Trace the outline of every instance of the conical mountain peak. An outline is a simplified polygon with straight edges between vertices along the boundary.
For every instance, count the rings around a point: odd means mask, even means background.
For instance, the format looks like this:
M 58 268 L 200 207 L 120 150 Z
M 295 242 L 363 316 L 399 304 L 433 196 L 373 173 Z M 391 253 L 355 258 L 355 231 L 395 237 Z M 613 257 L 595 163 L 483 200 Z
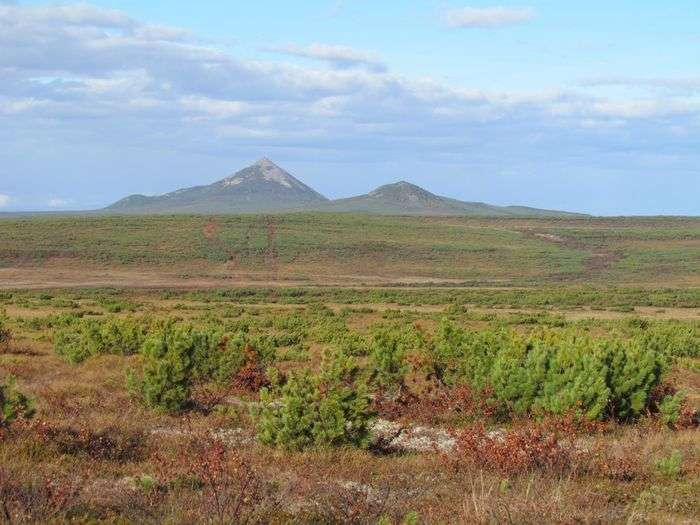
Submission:
M 128 213 L 228 213 L 310 210 L 345 211 L 364 213 L 431 215 L 537 216 L 553 215 L 567 215 L 561 212 L 517 207 L 501 207 L 475 202 L 464 202 L 434 194 L 410 182 L 403 180 L 381 186 L 364 195 L 331 201 L 294 177 L 267 157 L 262 157 L 253 164 L 213 184 L 186 188 L 158 196 L 133 195 L 121 200 L 104 210 L 108 212 Z
M 255 162 L 254 166 L 257 166 L 263 168 L 279 168 L 276 164 L 266 157 L 262 157 Z

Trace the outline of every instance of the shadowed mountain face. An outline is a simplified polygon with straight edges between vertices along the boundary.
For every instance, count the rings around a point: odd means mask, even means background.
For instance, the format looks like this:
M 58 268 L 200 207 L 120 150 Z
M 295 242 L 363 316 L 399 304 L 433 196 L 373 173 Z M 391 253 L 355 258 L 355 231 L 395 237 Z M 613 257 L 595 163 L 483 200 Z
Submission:
M 230 213 L 304 210 L 309 211 L 326 211 L 405 215 L 429 215 L 530 216 L 555 216 L 574 215 L 570 213 L 522 207 L 502 207 L 476 202 L 465 202 L 433 194 L 413 184 L 403 181 L 382 186 L 364 195 L 332 201 L 307 186 L 269 160 L 264 158 L 254 164 L 222 180 L 207 186 L 200 186 L 178 190 L 161 196 L 131 195 L 102 210 L 109 213 L 145 214 L 158 213 Z
M 200 186 L 178 190 L 164 195 L 149 197 L 141 195 L 133 195 L 119 201 L 105 209 L 105 211 L 119 213 L 228 213 L 304 209 L 314 208 L 327 203 L 327 199 L 264 157 L 254 164 L 224 179 L 207 186 Z

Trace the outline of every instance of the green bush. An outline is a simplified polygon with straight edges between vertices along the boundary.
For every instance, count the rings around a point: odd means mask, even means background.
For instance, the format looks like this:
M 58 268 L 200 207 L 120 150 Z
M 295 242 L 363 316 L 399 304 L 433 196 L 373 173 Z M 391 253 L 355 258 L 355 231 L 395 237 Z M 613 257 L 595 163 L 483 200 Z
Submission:
M 540 364 L 546 369 L 541 390 L 533 406 L 546 412 L 557 414 L 561 414 L 574 410 L 581 410 L 588 419 L 599 419 L 605 416 L 605 412 L 608 407 L 611 391 L 606 382 L 606 368 L 604 360 L 605 352 L 585 337 L 569 336 L 534 341 L 535 349 L 533 353 L 539 351 L 541 357 Z
M 369 346 L 362 335 L 354 331 L 348 331 L 336 338 L 335 345 L 340 352 L 351 356 L 363 356 L 367 355 Z
M 406 360 L 407 350 L 412 346 L 409 338 L 398 329 L 393 329 L 382 327 L 374 331 L 369 358 L 370 383 L 385 391 L 400 389 L 404 384 L 405 376 L 410 368 Z
M 607 384 L 611 391 L 608 410 L 610 415 L 619 419 L 629 419 L 638 416 L 647 407 L 650 392 L 660 381 L 667 366 L 666 356 L 649 347 L 645 347 L 636 340 L 629 341 L 611 340 L 603 348 L 607 370 Z
M 13 377 L 9 377 L 5 386 L 0 382 L 0 428 L 6 427 L 18 419 L 28 419 L 32 417 L 34 413 L 33 403 L 29 398 L 16 389 L 15 380 Z
M 163 324 L 147 319 L 142 319 L 131 317 L 120 318 L 116 317 L 109 317 L 104 319 L 82 318 L 67 318 L 54 333 L 54 351 L 71 364 L 77 364 L 93 356 L 101 354 L 110 354 L 129 355 L 137 353 L 140 349 L 148 333 L 159 329 Z
M 242 333 L 234 334 L 225 334 L 214 328 L 193 330 L 193 380 L 200 381 L 207 381 L 212 380 L 220 384 L 226 384 L 245 365 L 248 358 L 247 351 L 252 351 L 257 361 L 261 360 L 260 353 L 269 358 L 270 341 L 261 342 Z M 261 344 L 266 344 L 263 349 L 258 352 Z
M 118 318 L 114 317 L 106 320 L 102 325 L 100 330 L 101 340 L 101 353 L 111 353 L 125 355 L 130 355 L 138 353 L 149 331 L 149 321 L 130 318 Z
M 524 337 L 513 330 L 484 331 L 477 334 L 463 330 L 452 323 L 444 322 L 436 334 L 431 354 L 433 371 L 447 384 L 465 383 L 480 389 L 490 387 L 496 399 L 503 402 L 514 412 L 535 414 L 543 412 L 558 414 L 575 411 L 591 419 L 613 418 L 623 420 L 635 418 L 649 405 L 651 391 L 660 381 L 667 366 L 666 353 L 651 346 L 644 346 L 639 339 L 597 339 L 568 330 L 561 331 L 541 330 Z
M 505 341 L 508 337 L 505 331 L 491 331 L 473 332 L 461 329 L 454 323 L 443 321 L 438 328 L 429 360 L 432 364 L 432 371 L 437 378 L 445 384 L 452 385 L 462 382 L 467 382 L 478 388 L 484 388 L 490 381 L 491 369 L 499 349 L 509 344 Z
M 679 477 L 682 472 L 682 466 L 683 458 L 681 452 L 675 449 L 668 457 L 662 458 L 656 462 L 657 471 L 666 477 L 675 478 Z
M 531 410 L 541 395 L 547 375 L 548 362 L 551 358 L 551 350 L 545 341 L 534 341 L 530 342 L 513 334 L 507 342 L 499 340 L 503 346 L 499 348 L 492 365 L 488 382 L 493 387 L 494 395 L 517 413 L 524 413 Z M 486 364 L 478 363 L 486 368 Z
M 39 330 L 52 329 L 60 327 L 67 327 L 79 321 L 84 315 L 82 312 L 70 312 L 39 317 L 25 318 L 21 319 L 20 323 L 25 328 L 33 330 Z
M 141 367 L 139 372 L 132 371 L 128 373 L 127 382 L 129 389 L 141 399 L 145 406 L 169 412 L 175 412 L 184 409 L 189 401 L 192 385 L 212 381 L 223 384 L 231 380 L 242 368 L 246 363 L 249 352 L 257 352 L 245 334 L 228 335 L 212 327 L 203 327 L 198 329 L 190 325 L 179 325 L 169 322 L 159 331 L 147 337 L 141 348 Z
M 69 363 L 76 364 L 83 362 L 90 357 L 101 353 L 103 349 L 103 343 L 100 322 L 92 319 L 81 319 L 65 327 L 60 328 L 54 332 L 54 351 Z
M 643 333 L 639 338 L 641 344 L 646 347 L 665 354 L 670 357 L 685 357 L 696 358 L 700 357 L 700 334 L 695 327 L 686 324 L 665 322 L 656 325 Z
M 258 427 L 258 436 L 261 442 L 291 450 L 299 450 L 311 447 L 321 447 L 347 445 L 366 447 L 369 442 L 369 425 L 373 416 L 370 410 L 370 400 L 365 386 L 358 381 L 358 369 L 352 357 L 339 354 L 324 363 L 321 372 L 314 374 L 307 370 L 290 374 L 286 383 L 282 384 L 273 376 L 273 388 L 261 390 L 261 406 L 253 411 Z
M 190 397 L 190 391 L 193 379 L 193 371 L 195 364 L 195 356 L 198 352 L 197 344 L 198 338 L 191 326 L 167 327 L 162 332 L 149 336 L 145 341 L 142 348 L 142 365 L 140 377 L 131 370 L 128 374 L 127 382 L 129 390 L 139 396 L 145 406 L 169 412 L 174 412 L 184 408 Z
M 660 420 L 665 424 L 672 427 L 681 419 L 683 406 L 686 396 L 684 392 L 678 392 L 673 395 L 666 395 L 659 404 L 658 409 Z

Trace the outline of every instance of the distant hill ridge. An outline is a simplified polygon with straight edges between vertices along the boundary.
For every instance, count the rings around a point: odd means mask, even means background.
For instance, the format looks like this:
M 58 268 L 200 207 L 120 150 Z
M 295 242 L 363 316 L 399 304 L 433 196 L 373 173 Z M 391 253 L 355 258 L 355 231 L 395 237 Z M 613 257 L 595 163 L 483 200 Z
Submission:
M 186 188 L 158 196 L 131 195 L 100 211 L 107 213 L 142 214 L 167 213 L 227 213 L 289 211 L 330 211 L 387 214 L 429 215 L 537 216 L 563 216 L 578 215 L 566 212 L 515 206 L 497 206 L 476 202 L 465 202 L 433 194 L 418 186 L 405 181 L 384 185 L 364 195 L 335 200 L 330 200 L 303 183 L 268 159 L 263 157 L 254 164 L 210 185 Z

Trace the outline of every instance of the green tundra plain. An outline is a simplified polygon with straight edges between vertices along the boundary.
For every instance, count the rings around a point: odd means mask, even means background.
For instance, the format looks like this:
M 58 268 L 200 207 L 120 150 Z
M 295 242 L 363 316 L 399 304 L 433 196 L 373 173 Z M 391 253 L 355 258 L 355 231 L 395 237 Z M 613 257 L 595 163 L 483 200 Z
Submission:
M 700 218 L 555 218 L 399 217 L 301 212 L 279 215 L 7 217 L 0 219 L 0 523 L 356 523 L 360 524 L 477 523 L 697 523 L 700 519 L 700 438 Z

